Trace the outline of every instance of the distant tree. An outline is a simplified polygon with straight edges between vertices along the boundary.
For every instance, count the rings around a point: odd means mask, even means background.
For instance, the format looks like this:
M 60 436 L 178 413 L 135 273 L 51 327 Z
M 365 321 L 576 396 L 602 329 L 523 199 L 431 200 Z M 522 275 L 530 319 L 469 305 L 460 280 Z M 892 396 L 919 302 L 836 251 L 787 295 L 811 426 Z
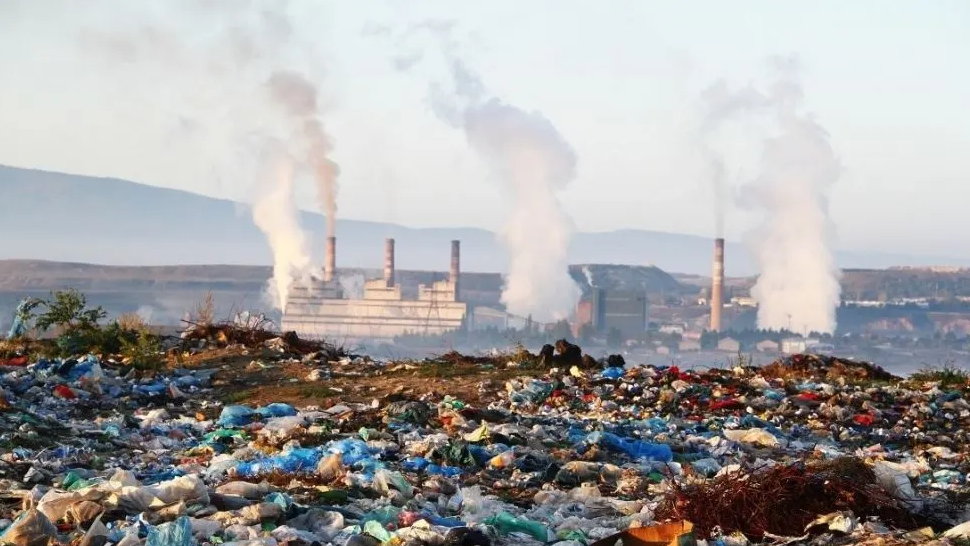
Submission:
M 572 331 L 569 323 L 565 320 L 560 320 L 554 324 L 549 332 L 549 336 L 555 340 L 564 339 L 569 340 L 573 339 Z
M 581 325 L 578 331 L 579 343 L 584 346 L 592 343 L 592 338 L 595 332 L 595 331 L 591 323 L 585 323 Z
M 700 342 L 701 348 L 707 350 L 715 349 L 719 341 L 719 336 L 718 332 L 705 330 L 701 335 Z
M 609 347 L 621 347 L 624 341 L 622 332 L 617 328 L 613 327 L 608 330 L 606 342 Z
M 102 307 L 88 308 L 85 295 L 72 288 L 68 290 L 53 292 L 49 300 L 40 301 L 38 305 L 44 307 L 44 312 L 38 315 L 35 324 L 40 330 L 45 331 L 55 326 L 64 328 L 65 332 L 69 333 L 90 331 L 98 328 L 98 323 L 106 317 L 107 313 Z

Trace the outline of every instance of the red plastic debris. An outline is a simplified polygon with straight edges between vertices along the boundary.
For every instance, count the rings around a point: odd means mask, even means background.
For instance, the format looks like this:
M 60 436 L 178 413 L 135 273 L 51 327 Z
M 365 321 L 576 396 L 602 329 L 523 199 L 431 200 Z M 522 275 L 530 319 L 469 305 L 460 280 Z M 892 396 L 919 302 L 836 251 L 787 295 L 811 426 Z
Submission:
M 736 399 L 723 399 L 721 400 L 712 401 L 709 405 L 709 410 L 730 409 L 737 409 L 743 407 L 742 403 Z
M 56 386 L 53 390 L 53 394 L 58 397 L 65 399 L 76 399 L 77 397 L 73 390 L 66 385 L 61 384 Z
M 873 416 L 868 414 L 858 414 L 853 417 L 853 421 L 857 424 L 862 426 L 869 427 L 873 426 L 875 420 Z
M 20 356 L 2 360 L 0 360 L 0 365 L 5 366 L 19 367 L 20 366 L 25 366 L 30 362 L 26 356 Z

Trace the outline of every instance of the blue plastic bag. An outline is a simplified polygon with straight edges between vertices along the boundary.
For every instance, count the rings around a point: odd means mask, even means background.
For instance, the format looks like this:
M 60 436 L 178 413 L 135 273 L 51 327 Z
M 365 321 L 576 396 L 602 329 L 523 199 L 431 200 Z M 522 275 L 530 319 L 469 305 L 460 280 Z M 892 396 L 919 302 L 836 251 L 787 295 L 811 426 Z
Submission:
M 149 530 L 146 546 L 194 546 L 195 542 L 192 535 L 191 523 L 188 517 L 183 516 L 173 522 L 154 527 Z
M 249 462 L 241 462 L 235 467 L 238 474 L 245 476 L 256 476 L 264 473 L 276 471 L 287 473 L 312 472 L 316 467 L 322 457 L 322 453 L 318 449 L 308 448 L 296 448 L 278 455 L 264 458 Z
M 456 477 L 462 475 L 462 469 L 458 467 L 444 466 L 433 464 L 428 464 L 425 470 L 428 475 L 438 475 L 448 477 Z
M 657 444 L 629 438 L 624 438 L 608 432 L 601 433 L 597 432 L 590 435 L 587 439 L 587 443 L 601 445 L 613 451 L 619 451 L 637 460 L 645 460 L 665 462 L 673 461 L 673 454 L 671 448 L 665 444 Z
M 341 454 L 342 458 L 342 463 L 346 466 L 351 466 L 365 460 L 372 458 L 372 453 L 366 442 L 353 438 L 348 438 L 331 443 L 326 450 L 329 454 Z
M 410 457 L 402 462 L 402 468 L 407 471 L 412 472 L 420 472 L 426 469 L 430 465 L 430 461 L 423 457 Z
M 624 376 L 625 372 L 623 368 L 617 367 L 608 367 L 602 371 L 601 376 L 608 379 L 618 379 Z
M 256 412 L 264 418 L 284 417 L 297 415 L 298 411 L 291 405 L 283 403 L 272 403 L 266 406 L 258 408 Z
M 244 426 L 251 424 L 255 420 L 256 412 L 247 406 L 237 405 L 225 406 L 221 413 L 218 421 L 218 425 L 223 427 Z

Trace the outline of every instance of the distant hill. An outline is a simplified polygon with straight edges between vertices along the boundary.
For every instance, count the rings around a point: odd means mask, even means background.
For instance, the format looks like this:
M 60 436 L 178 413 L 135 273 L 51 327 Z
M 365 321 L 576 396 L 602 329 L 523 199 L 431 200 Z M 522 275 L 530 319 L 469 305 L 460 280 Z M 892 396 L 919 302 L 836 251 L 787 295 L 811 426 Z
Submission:
M 0 257 L 127 265 L 189 264 L 223 264 L 266 265 L 272 263 L 268 246 L 244 205 L 182 191 L 155 187 L 116 179 L 88 177 L 0 166 Z M 449 240 L 462 240 L 462 266 L 465 271 L 499 272 L 507 270 L 507 256 L 493 232 L 474 228 L 414 228 L 369 221 L 338 219 L 338 267 L 382 267 L 384 237 L 396 238 L 398 268 L 446 271 L 449 260 Z M 654 265 L 666 271 L 708 275 L 713 243 L 705 237 L 640 230 L 576 234 L 569 253 L 571 263 Z M 842 267 L 881 268 L 899 264 L 970 265 L 970 261 L 850 252 L 837 256 Z M 728 243 L 726 250 L 728 274 L 736 277 L 757 272 L 742 244 Z M 324 219 L 318 214 L 302 213 L 301 223 L 311 234 L 316 259 L 322 258 Z

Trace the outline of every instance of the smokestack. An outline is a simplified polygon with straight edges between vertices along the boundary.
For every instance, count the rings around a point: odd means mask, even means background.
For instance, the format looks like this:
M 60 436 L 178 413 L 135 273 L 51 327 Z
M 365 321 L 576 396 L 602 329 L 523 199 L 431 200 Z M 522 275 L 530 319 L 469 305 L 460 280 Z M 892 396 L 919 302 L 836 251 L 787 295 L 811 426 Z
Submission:
M 333 282 L 336 264 L 336 239 L 333 235 L 326 238 L 326 245 L 324 271 L 324 281 L 329 282 Z
M 388 288 L 392 288 L 395 283 L 395 240 L 392 238 L 387 238 L 385 242 L 384 276 L 384 279 Z
M 710 297 L 711 312 L 710 331 L 720 332 L 723 324 L 721 320 L 723 301 L 724 263 L 724 238 L 717 238 L 715 241 L 715 246 L 712 281 L 712 287 Z
M 455 297 L 456 301 L 460 301 L 459 296 L 460 255 L 460 240 L 451 240 L 451 259 L 449 279 L 455 288 Z

